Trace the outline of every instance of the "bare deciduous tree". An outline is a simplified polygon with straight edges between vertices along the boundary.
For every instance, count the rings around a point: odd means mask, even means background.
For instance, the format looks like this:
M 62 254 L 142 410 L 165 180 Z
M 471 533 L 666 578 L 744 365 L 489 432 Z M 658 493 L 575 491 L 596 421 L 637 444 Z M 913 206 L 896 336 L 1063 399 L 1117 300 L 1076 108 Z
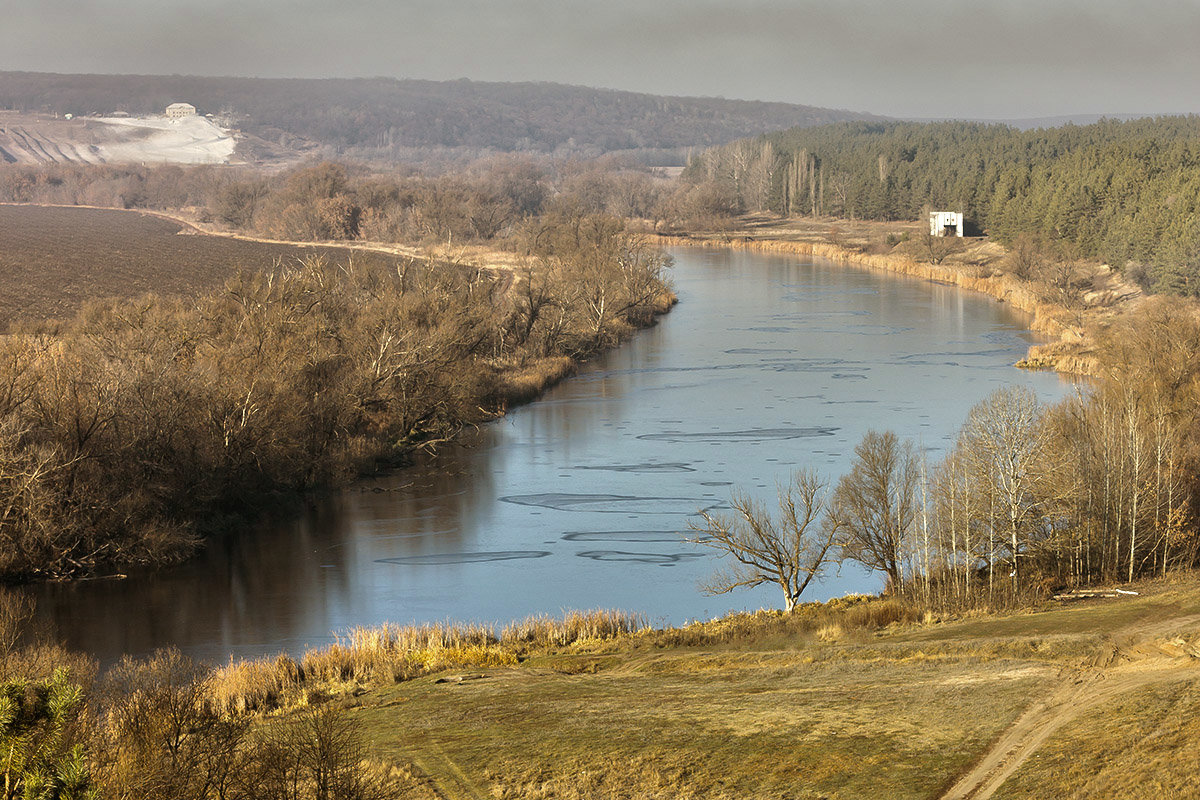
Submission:
M 735 514 L 729 517 L 701 512 L 702 524 L 693 524 L 691 529 L 704 535 L 691 540 L 728 554 L 737 564 L 718 572 L 702 587 L 707 594 L 723 594 L 738 588 L 774 584 L 783 591 L 785 611 L 792 611 L 808 585 L 822 574 L 834 542 L 836 527 L 826 515 L 826 482 L 810 469 L 795 472 L 790 486 L 779 488 L 780 515 L 776 519 L 758 502 L 744 495 L 736 495 L 731 501 Z
M 903 581 L 903 562 L 907 538 L 917 512 L 916 490 L 918 479 L 918 462 L 911 442 L 901 442 L 894 432 L 869 431 L 855 448 L 855 458 L 851 471 L 842 477 L 833 495 L 831 515 L 840 531 L 839 541 L 843 558 L 856 561 L 871 570 L 883 572 L 887 577 L 888 591 L 896 590 Z
M 995 502 L 997 534 L 1005 537 L 1012 560 L 1012 578 L 1014 587 L 1018 580 L 1018 557 L 1030 544 L 1036 527 L 1044 522 L 1040 509 L 1045 500 L 1049 477 L 1054 471 L 1055 453 L 1052 448 L 1048 429 L 1044 422 L 1041 405 L 1032 390 L 1026 387 L 1006 387 L 995 392 L 972 409 L 963 428 L 961 446 L 972 465 L 977 485 L 984 486 Z

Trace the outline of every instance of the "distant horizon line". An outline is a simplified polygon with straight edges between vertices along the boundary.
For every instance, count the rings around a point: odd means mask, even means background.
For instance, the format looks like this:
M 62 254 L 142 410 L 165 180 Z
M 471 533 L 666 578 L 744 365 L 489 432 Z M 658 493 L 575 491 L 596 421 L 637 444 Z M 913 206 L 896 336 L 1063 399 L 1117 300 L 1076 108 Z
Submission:
M 844 112 L 875 117 L 881 121 L 928 123 L 957 121 L 1008 125 L 1019 128 L 1056 127 L 1069 124 L 1092 124 L 1104 119 L 1124 121 L 1147 118 L 1189 116 L 1200 113 L 1196 111 L 1122 112 L 1069 112 L 1012 116 L 991 116 L 972 114 L 929 115 L 887 114 L 845 107 L 823 106 L 786 100 L 698 94 L 664 94 L 650 91 L 549 80 L 491 80 L 465 77 L 439 79 L 406 76 L 370 75 L 346 76 L 278 76 L 184 73 L 136 72 L 63 72 L 23 69 L 0 69 L 0 74 L 49 75 L 65 77 L 87 77 L 188 78 L 216 80 L 293 81 L 382 81 L 445 84 L 460 83 L 509 86 L 530 85 L 554 86 L 673 99 L 694 99 L 775 105 Z

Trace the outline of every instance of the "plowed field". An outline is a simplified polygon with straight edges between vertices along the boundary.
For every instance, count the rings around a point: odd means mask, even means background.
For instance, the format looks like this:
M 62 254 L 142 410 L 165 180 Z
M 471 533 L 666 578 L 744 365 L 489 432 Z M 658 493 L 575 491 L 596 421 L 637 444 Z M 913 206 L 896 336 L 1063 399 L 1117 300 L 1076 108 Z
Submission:
M 73 316 L 89 299 L 139 296 L 151 292 L 167 295 L 188 295 L 219 288 L 240 269 L 263 271 L 279 263 L 288 264 L 314 254 L 333 260 L 346 260 L 351 254 L 346 248 L 265 243 L 201 234 L 183 224 L 158 217 L 120 210 L 24 206 L 0 206 L 0 331 L 19 319 L 35 321 Z M 395 260 L 384 254 L 354 251 L 353 258 Z

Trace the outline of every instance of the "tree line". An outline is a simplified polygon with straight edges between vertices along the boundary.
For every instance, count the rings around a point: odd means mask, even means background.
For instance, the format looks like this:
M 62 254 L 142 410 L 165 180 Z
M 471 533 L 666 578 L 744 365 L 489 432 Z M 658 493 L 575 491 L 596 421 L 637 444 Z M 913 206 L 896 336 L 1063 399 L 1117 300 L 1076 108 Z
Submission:
M 1200 117 L 1190 116 L 1126 121 L 1105 120 L 1092 125 L 1022 131 L 1002 125 L 959 122 L 929 123 L 852 122 L 807 129 L 792 129 L 711 149 L 693 158 L 684 177 L 694 185 L 707 184 L 737 209 L 793 215 L 827 215 L 876 220 L 916 219 L 928 208 L 961 210 L 974 227 L 1009 245 L 1021 234 L 1070 245 L 1080 255 L 1101 260 L 1125 272 L 1157 292 L 1200 297 Z
M 290 241 L 358 241 L 420 243 L 478 243 L 519 249 L 529 222 L 545 214 L 558 215 L 603 214 L 637 221 L 659 230 L 712 226 L 733 210 L 719 192 L 666 180 L 647 168 L 620 158 L 566 162 L 522 156 L 492 156 L 442 170 L 379 170 L 332 161 L 311 162 L 271 175 L 250 168 L 63 164 L 33 166 L 0 164 L 0 202 L 88 205 L 129 209 L 194 210 L 201 221 L 243 233 Z
M 279 495 L 335 483 L 378 464 L 394 462 L 415 446 L 430 446 L 527 398 L 591 353 L 614 344 L 673 303 L 666 275 L 669 259 L 606 215 L 549 216 L 530 227 L 519 267 L 501 272 L 417 259 L 368 264 L 314 260 L 233 278 L 222 291 L 198 298 L 157 298 L 95 302 L 66 324 L 19 330 L 0 339 L 0 576 L 12 579 L 84 574 L 95 570 L 179 559 L 192 551 L 204 535 L 240 527 Z
M 807 106 L 708 98 L 667 97 L 548 83 L 401 80 L 381 78 L 341 79 L 271 79 L 183 76 L 74 75 L 0 71 L 0 109 L 82 115 L 123 111 L 134 114 L 161 114 L 167 104 L 182 100 L 194 104 L 201 113 L 212 113 L 261 138 L 288 147 L 316 143 L 335 156 L 422 162 L 432 149 L 469 147 L 472 151 L 550 153 L 590 158 L 616 151 L 636 151 L 680 165 L 685 148 L 710 146 L 766 130 L 868 118 L 872 115 Z
M 886 590 L 941 607 L 1019 603 L 1057 589 L 1156 576 L 1196 566 L 1200 552 L 1197 505 L 1200 500 L 1200 364 L 1193 356 L 1200 344 L 1200 322 L 1188 302 L 1158 297 L 1107 330 L 1101 341 L 1103 373 L 1096 383 L 1057 405 L 1045 407 L 1028 388 L 1001 388 L 972 408 L 951 451 L 932 464 L 914 443 L 887 431 L 870 431 L 856 447 L 850 471 L 832 484 L 811 471 L 796 473 L 791 484 L 781 488 L 778 514 L 744 495 L 733 498 L 733 515 L 702 514 L 698 541 L 726 554 L 733 568 L 717 574 L 707 587 L 710 592 L 726 592 L 742 586 L 775 585 L 783 592 L 785 608 L 794 608 L 807 586 L 835 561 L 852 561 L 881 576 Z

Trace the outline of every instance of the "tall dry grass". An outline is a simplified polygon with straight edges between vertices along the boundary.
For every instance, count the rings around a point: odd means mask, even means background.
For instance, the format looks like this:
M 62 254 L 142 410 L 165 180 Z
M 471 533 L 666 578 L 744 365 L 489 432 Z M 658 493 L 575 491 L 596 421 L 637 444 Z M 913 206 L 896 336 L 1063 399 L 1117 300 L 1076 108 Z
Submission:
M 792 638 L 805 641 L 833 641 L 846 636 L 881 630 L 893 625 L 920 624 L 926 617 L 926 608 L 905 598 L 850 595 L 823 603 L 802 603 L 791 613 L 766 609 L 748 613 L 736 613 L 708 621 L 697 621 L 684 626 L 656 631 L 649 635 L 657 646 L 705 646 L 742 643 L 774 638 Z
M 298 660 L 284 654 L 274 658 L 235 660 L 213 671 L 206 687 L 210 703 L 224 713 L 245 714 L 307 704 L 323 695 L 353 691 L 356 686 L 392 683 L 454 668 L 486 669 L 514 665 L 531 653 L 587 642 L 607 641 L 646 630 L 648 624 L 643 616 L 619 611 L 595 610 L 569 613 L 560 618 L 538 616 L 500 627 L 469 623 L 453 623 L 403 626 L 387 623 L 377 627 L 356 627 L 338 636 L 334 644 L 309 650 Z

